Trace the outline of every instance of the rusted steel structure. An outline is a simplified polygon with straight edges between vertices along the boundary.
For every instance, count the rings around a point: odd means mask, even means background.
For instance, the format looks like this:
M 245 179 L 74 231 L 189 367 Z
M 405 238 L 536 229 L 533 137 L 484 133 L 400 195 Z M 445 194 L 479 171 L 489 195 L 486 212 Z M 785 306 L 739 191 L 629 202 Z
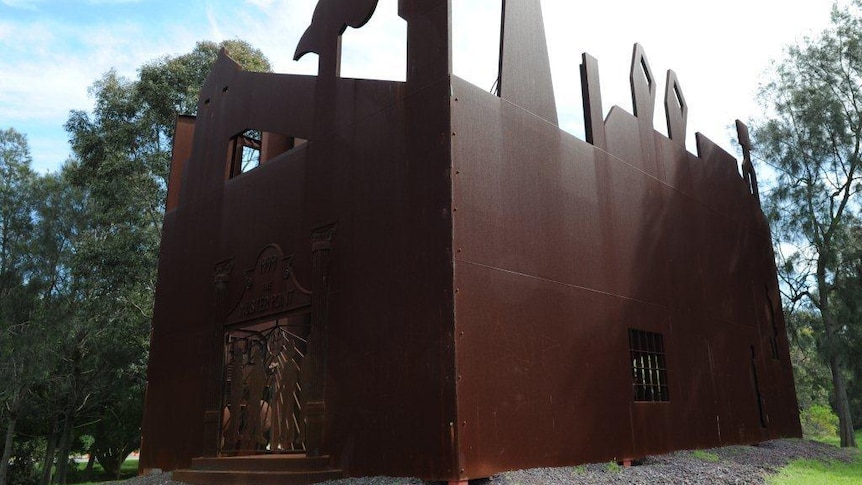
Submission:
M 201 91 L 198 117 L 179 119 L 163 234 L 149 371 L 141 468 L 188 469 L 179 476 L 195 483 L 262 482 L 298 483 L 335 475 L 404 475 L 457 482 L 510 469 L 635 458 L 676 449 L 706 447 L 801 435 L 768 225 L 761 210 L 746 128 L 738 122 L 743 164 L 698 133 L 696 156 L 685 149 L 687 105 L 675 73 L 668 72 L 664 102 L 669 138 L 652 127 L 658 85 L 642 48 L 635 45 L 631 74 L 633 115 L 615 106 L 604 119 L 596 60 L 585 54 L 581 66 L 587 141 L 559 130 L 538 0 L 505 1 L 498 93 L 491 94 L 451 75 L 451 0 L 400 0 L 398 13 L 408 22 L 407 82 L 348 79 L 339 77 L 340 34 L 348 27 L 360 27 L 371 17 L 377 1 L 323 0 L 297 49 L 297 57 L 312 51 L 321 57 L 318 77 L 243 72 L 223 53 Z

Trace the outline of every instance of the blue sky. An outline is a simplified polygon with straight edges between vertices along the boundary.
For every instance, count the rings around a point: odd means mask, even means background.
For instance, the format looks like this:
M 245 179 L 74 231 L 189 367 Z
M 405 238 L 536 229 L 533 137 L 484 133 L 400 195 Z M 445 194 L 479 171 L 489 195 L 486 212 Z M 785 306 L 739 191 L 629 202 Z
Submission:
M 109 68 L 131 78 L 141 64 L 168 55 L 177 55 L 192 50 L 196 41 L 243 38 L 262 50 L 278 72 L 315 73 L 317 61 L 312 54 L 299 63 L 291 61 L 292 53 L 313 12 L 316 0 L 0 0 L 0 129 L 12 127 L 28 135 L 35 168 L 41 172 L 56 170 L 71 153 L 63 125 L 71 109 L 90 109 L 92 103 L 86 89 Z M 693 134 L 699 130 L 730 151 L 734 149 L 728 128 L 736 118 L 749 119 L 761 112 L 754 100 L 758 80 L 773 58 L 780 56 L 784 45 L 826 27 L 832 1 L 740 0 L 705 1 L 675 0 L 582 2 L 578 0 L 542 0 L 561 126 L 577 136 L 584 136 L 578 68 L 581 52 L 588 52 L 599 59 L 606 113 L 614 103 L 631 112 L 627 82 L 632 43 L 643 43 L 659 83 L 659 97 L 663 96 L 664 70 L 675 69 L 689 106 L 689 149 L 694 151 Z M 365 28 L 345 33 L 343 76 L 404 79 L 405 25 L 396 15 L 396 0 L 381 0 L 376 15 Z M 500 0 L 454 0 L 454 73 L 489 90 L 496 76 Z M 658 102 L 655 126 L 664 131 L 663 113 Z

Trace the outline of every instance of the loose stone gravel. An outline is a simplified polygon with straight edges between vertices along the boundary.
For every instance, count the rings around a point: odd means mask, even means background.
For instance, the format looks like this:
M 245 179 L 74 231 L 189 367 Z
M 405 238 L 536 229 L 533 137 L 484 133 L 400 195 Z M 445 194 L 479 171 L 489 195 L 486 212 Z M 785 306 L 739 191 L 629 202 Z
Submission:
M 811 459 L 836 462 L 850 462 L 857 456 L 858 450 L 841 449 L 814 441 L 794 439 L 768 441 L 755 446 L 732 446 L 705 450 L 701 452 L 679 451 L 664 455 L 646 457 L 636 466 L 624 468 L 614 463 L 594 464 L 570 467 L 529 469 L 502 473 L 486 479 L 470 481 L 476 485 L 693 485 L 697 484 L 724 485 L 754 485 L 765 484 L 767 476 L 776 472 L 791 461 L 798 459 Z M 344 479 L 324 482 L 320 485 L 430 485 L 434 483 L 412 478 L 366 477 Z M 171 480 L 171 473 L 154 473 L 115 483 L 118 485 L 186 485 Z

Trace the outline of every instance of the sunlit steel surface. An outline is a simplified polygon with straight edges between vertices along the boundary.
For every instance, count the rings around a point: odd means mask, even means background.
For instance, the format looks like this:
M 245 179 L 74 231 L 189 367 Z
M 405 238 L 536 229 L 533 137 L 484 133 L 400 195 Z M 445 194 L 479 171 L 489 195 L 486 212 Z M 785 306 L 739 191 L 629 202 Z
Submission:
M 451 75 L 449 0 L 399 0 L 399 13 L 408 24 L 408 73 L 406 83 L 339 78 L 339 34 L 368 20 L 377 2 L 321 1 L 296 53 L 319 53 L 320 76 L 246 73 L 223 54 L 202 89 L 198 117 L 179 119 L 159 270 L 141 468 L 188 468 L 193 457 L 300 452 L 349 475 L 391 475 L 457 481 L 510 469 L 628 459 L 671 450 L 753 442 L 801 434 L 768 226 L 760 208 L 746 127 L 737 123 L 744 154 L 741 175 L 735 158 L 698 133 L 696 156 L 685 151 L 688 106 L 676 74 L 668 71 L 664 101 L 669 138 L 652 127 L 658 84 L 641 45 L 634 46 L 631 75 L 633 114 L 614 106 L 605 119 L 596 60 L 585 54 L 581 66 L 587 141 L 559 130 L 544 36 L 534 34 L 542 24 L 539 0 L 505 1 L 498 97 Z M 249 359 L 268 367 L 251 369 Z M 245 383 L 238 391 L 239 367 Z

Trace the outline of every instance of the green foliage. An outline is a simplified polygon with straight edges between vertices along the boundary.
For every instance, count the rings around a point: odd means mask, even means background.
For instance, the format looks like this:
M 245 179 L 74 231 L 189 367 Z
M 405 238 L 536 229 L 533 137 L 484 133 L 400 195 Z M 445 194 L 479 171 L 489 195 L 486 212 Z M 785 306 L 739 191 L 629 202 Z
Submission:
M 51 478 L 36 472 L 35 461 L 49 465 L 40 467 L 50 472 L 54 463 L 58 463 L 54 482 L 65 483 L 82 478 L 70 454 L 91 452 L 111 478 L 120 477 L 124 460 L 139 444 L 153 298 L 175 118 L 179 114 L 196 114 L 198 91 L 222 48 L 248 70 L 269 70 L 269 63 L 258 50 L 239 40 L 220 43 L 200 42 L 192 52 L 178 57 L 166 57 L 140 67 L 138 78 L 130 81 L 110 70 L 92 85 L 93 111 L 72 111 L 65 125 L 75 154 L 58 173 L 39 176 L 32 172 L 26 138 L 12 129 L 0 131 L 0 381 L 0 449 L 11 454 L 0 458 L 0 485 L 8 478 L 26 485 Z M 5 446 L 4 438 L 18 435 L 13 445 Z M 93 437 L 84 444 L 77 438 L 82 435 Z M 17 467 L 7 473 L 10 462 Z
M 73 111 L 66 124 L 76 158 L 64 168 L 72 186 L 86 194 L 81 211 L 86 216 L 75 238 L 75 248 L 67 270 L 75 282 L 76 302 L 64 347 L 72 371 L 66 373 L 67 395 L 74 397 L 67 407 L 75 408 L 74 421 L 93 423 L 82 430 L 95 438 L 89 450 L 108 473 L 119 478 L 121 462 L 140 444 L 140 431 L 151 318 L 163 214 L 169 171 L 174 122 L 178 114 L 196 114 L 198 92 L 222 47 L 227 49 L 246 69 L 269 69 L 269 64 L 260 52 L 241 41 L 229 41 L 219 44 L 200 42 L 191 53 L 173 58 L 164 58 L 140 67 L 138 79 L 128 80 L 110 70 L 89 89 L 96 105 L 92 113 Z M 60 447 L 60 457 L 68 455 L 67 447 Z
M 838 418 L 830 407 L 821 405 L 814 405 L 802 411 L 800 415 L 804 436 L 809 438 L 818 437 L 837 436 L 838 424 Z
M 43 443 L 37 439 L 25 439 L 16 440 L 15 449 L 10 464 L 8 479 L 8 485 L 34 485 L 38 483 L 39 475 L 39 471 L 38 467 L 40 455 L 43 450 Z
M 168 57 L 143 65 L 140 70 L 140 78 L 137 84 L 137 97 L 148 107 L 148 122 L 169 133 L 172 129 L 177 114 L 195 115 L 197 111 L 198 93 L 221 49 L 225 49 L 229 55 L 247 71 L 262 72 L 269 72 L 272 67 L 261 51 L 242 40 L 229 40 L 218 44 L 209 41 L 199 42 L 192 52 L 173 58 Z
M 815 437 L 811 438 L 816 441 L 831 445 L 836 447 L 840 447 L 840 440 L 836 434 L 831 436 Z M 859 443 L 862 439 L 862 430 L 857 430 L 855 434 L 856 434 L 856 439 Z
M 772 476 L 767 479 L 768 485 L 854 485 L 862 483 L 862 454 L 860 453 L 852 463 L 834 462 L 826 462 L 814 460 L 795 460 L 781 470 L 777 475 Z
M 862 81 L 862 0 L 853 0 L 846 4 L 836 4 L 833 9 L 831 26 L 819 35 L 789 47 L 784 58 L 775 64 L 769 80 L 761 88 L 760 97 L 767 114 L 765 119 L 754 125 L 754 137 L 760 158 L 774 170 L 775 182 L 764 202 L 764 209 L 770 218 L 780 258 L 779 270 L 790 311 L 801 308 L 818 316 L 820 321 L 807 327 L 813 331 L 814 346 L 821 361 L 830 368 L 835 407 L 840 420 L 839 430 L 844 445 L 855 447 L 846 371 L 848 367 L 848 337 L 862 321 L 858 314 L 854 315 L 838 290 L 847 283 L 842 276 L 849 260 L 860 260 L 854 254 L 854 243 L 861 216 L 859 194 L 862 190 L 862 108 L 858 98 L 858 88 Z

